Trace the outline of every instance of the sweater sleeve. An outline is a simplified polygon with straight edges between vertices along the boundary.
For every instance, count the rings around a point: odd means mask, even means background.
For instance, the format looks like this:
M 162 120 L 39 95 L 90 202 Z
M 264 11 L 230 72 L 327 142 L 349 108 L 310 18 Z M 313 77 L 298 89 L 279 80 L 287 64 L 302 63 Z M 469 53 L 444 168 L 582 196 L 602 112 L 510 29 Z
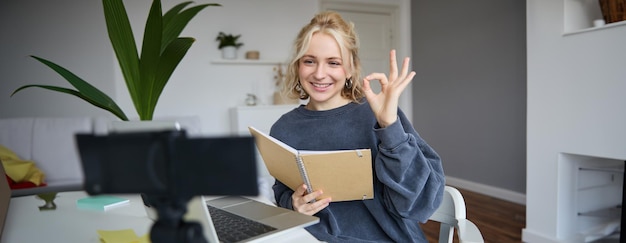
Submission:
M 276 179 L 275 183 L 272 188 L 274 191 L 275 199 L 278 206 L 289 209 L 293 210 L 292 200 L 291 197 L 294 192 L 294 191 Z
M 440 157 L 417 133 L 403 113 L 399 111 L 399 119 L 387 128 L 374 127 L 375 132 L 379 140 L 379 152 L 375 160 L 375 168 L 377 177 L 384 185 L 383 193 L 385 206 L 391 213 L 396 214 L 400 217 L 425 222 L 439 206 L 442 200 L 445 183 L 445 179 Z

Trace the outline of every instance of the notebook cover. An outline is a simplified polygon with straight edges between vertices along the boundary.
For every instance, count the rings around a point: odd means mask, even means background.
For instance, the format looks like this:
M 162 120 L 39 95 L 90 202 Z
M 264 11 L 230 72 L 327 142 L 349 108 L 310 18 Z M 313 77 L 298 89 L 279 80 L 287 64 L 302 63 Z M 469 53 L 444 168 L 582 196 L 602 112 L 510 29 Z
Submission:
M 310 191 L 323 190 L 324 194 L 319 199 L 329 197 L 334 201 L 341 201 L 373 199 L 373 185 L 371 149 L 320 151 L 299 151 L 264 133 L 252 127 L 248 127 L 251 133 L 255 137 L 256 145 L 267 168 L 271 175 L 293 190 L 303 184 L 307 177 Z

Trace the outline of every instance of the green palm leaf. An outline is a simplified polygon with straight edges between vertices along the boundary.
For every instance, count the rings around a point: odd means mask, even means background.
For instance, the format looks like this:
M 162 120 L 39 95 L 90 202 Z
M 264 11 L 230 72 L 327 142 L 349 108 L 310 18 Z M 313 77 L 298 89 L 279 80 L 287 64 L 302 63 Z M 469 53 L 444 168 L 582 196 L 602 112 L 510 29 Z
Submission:
M 155 107 L 162 92 L 172 74 L 195 40 L 192 38 L 177 38 L 167 46 L 162 55 L 158 66 L 153 85 L 149 91 L 148 96 L 150 97 L 148 105 L 147 104 L 148 109 L 144 115 L 149 119 L 151 119 L 153 115 Z
M 177 38 L 184 28 L 189 22 L 198 12 L 207 7 L 212 5 L 219 6 L 219 4 L 206 4 L 193 7 L 186 10 L 182 10 L 192 2 L 186 2 L 176 5 L 163 16 L 161 16 L 161 6 L 159 1 L 154 1 L 146 25 L 144 36 L 142 54 L 140 61 L 141 84 L 139 86 L 144 93 L 141 98 L 136 108 L 141 120 L 151 120 L 158 100 L 164 88 L 175 69 L 187 52 L 194 41 L 194 38 Z
M 143 40 L 142 49 L 139 68 L 140 68 L 140 84 L 138 85 L 139 89 L 142 94 L 139 98 L 136 107 L 137 112 L 141 120 L 150 120 L 153 118 L 146 116 L 150 109 L 151 90 L 153 89 L 155 76 L 157 75 L 157 68 L 159 61 L 161 58 L 161 46 L 163 23 L 162 25 L 161 5 L 159 1 L 153 1 L 146 24 Z
M 103 0 L 104 14 L 109 37 L 126 83 L 126 85 L 130 94 L 135 107 L 137 107 L 140 93 L 140 85 L 139 58 L 137 52 L 137 48 L 130 24 L 127 13 L 123 4 L 122 0 Z
M 112 113 L 119 118 L 123 120 L 127 121 L 128 119 L 124 113 L 115 104 L 111 105 L 107 104 L 107 105 L 100 104 L 89 97 L 77 91 L 66 88 L 56 86 L 40 85 L 25 85 L 15 90 L 11 95 L 11 97 L 16 93 L 22 90 L 27 88 L 36 87 L 50 90 L 68 94 L 72 95 L 84 100 L 89 103 L 95 106 L 108 111 Z
M 76 96 L 96 106 L 111 112 L 122 120 L 129 120 L 124 113 L 114 101 L 107 95 L 66 69 L 52 62 L 42 58 L 34 56 L 31 56 L 52 69 L 68 81 L 71 85 L 77 89 L 77 91 L 55 86 L 39 85 L 26 85 L 19 88 L 14 91 L 11 96 L 24 89 L 32 87 L 37 87 L 60 92 Z
M 188 2 L 185 2 L 178 4 L 172 8 L 163 15 L 163 20 L 164 26 L 168 25 L 168 24 L 175 15 L 179 15 L 177 14 L 188 5 L 192 3 L 191 1 L 186 1 Z
M 181 12 L 179 11 L 185 6 L 191 2 L 186 2 L 178 5 L 173 8 L 164 15 L 163 24 L 163 33 L 162 50 L 164 50 L 167 45 L 176 38 L 178 37 L 183 30 L 188 24 L 200 11 L 209 6 L 222 6 L 219 4 L 204 4 L 192 7 Z M 180 9 L 176 8 L 180 5 L 182 6 Z

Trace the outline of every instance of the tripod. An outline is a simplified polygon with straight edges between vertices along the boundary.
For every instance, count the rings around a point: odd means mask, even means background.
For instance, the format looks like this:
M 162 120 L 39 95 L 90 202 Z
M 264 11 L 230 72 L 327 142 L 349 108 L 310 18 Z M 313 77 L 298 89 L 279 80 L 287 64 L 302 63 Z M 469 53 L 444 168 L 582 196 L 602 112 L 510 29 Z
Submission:
M 158 218 L 151 228 L 150 235 L 151 242 L 156 243 L 208 243 L 203 234 L 202 227 L 199 223 L 193 222 L 185 222 L 183 217 L 187 210 L 187 204 L 191 198 L 190 197 L 174 196 L 173 197 L 141 194 L 145 201 L 148 202 L 151 206 L 156 208 L 158 214 Z

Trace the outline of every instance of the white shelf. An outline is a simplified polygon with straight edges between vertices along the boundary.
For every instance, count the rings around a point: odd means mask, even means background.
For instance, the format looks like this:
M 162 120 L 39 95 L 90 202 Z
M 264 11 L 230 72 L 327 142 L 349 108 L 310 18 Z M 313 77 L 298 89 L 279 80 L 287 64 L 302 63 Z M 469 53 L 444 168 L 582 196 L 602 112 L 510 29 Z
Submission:
M 623 165 L 604 166 L 588 166 L 580 167 L 579 170 L 594 171 L 604 172 L 613 173 L 624 173 L 625 169 L 625 166 L 622 164 Z
M 618 22 L 610 23 L 603 26 L 597 27 L 593 27 L 576 30 L 563 33 L 563 36 L 566 36 L 575 34 L 588 32 L 605 29 L 619 26 L 626 25 L 626 21 L 620 21 Z
M 599 2 L 596 0 L 563 0 L 564 10 L 563 35 L 564 36 L 600 30 L 622 25 L 626 24 L 626 21 L 620 21 L 606 24 L 602 26 L 595 27 L 593 22 L 596 20 L 604 20 Z
M 597 217 L 615 219 L 619 219 L 622 211 L 622 209 L 621 205 L 618 205 L 613 207 L 596 210 L 588 212 L 579 212 L 578 215 L 582 216 Z
M 245 59 L 232 59 L 234 60 L 226 59 L 216 59 L 211 61 L 212 64 L 233 64 L 254 65 L 271 65 L 284 64 L 284 62 L 278 60 L 266 59 L 253 60 Z

